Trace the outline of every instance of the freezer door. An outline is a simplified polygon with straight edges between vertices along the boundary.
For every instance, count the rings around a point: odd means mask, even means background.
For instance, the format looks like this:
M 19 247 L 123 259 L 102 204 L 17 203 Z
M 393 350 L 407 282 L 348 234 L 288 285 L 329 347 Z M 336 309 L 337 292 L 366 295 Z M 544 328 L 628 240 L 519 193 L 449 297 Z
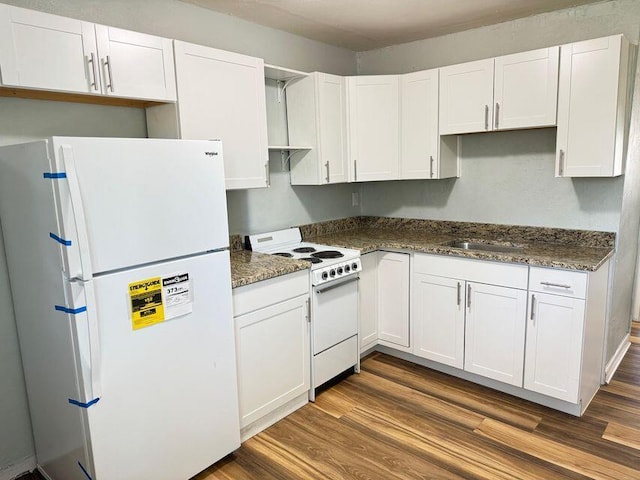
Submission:
M 94 471 L 91 476 L 94 480 L 173 480 L 190 478 L 240 446 L 235 350 L 231 297 L 229 252 L 222 251 L 152 266 L 103 275 L 93 280 L 99 328 L 100 356 L 100 400 L 87 410 Z M 153 304 L 158 300 L 155 281 L 158 277 L 165 286 L 162 305 Z M 161 308 L 166 319 L 159 322 Z
M 60 222 L 59 232 L 54 232 L 64 244 L 67 260 L 65 268 L 70 278 L 78 277 L 85 280 L 98 273 L 156 262 L 228 247 L 228 233 L 225 190 L 221 143 L 217 141 L 204 141 L 54 137 L 51 142 L 57 173 L 64 173 L 65 177 L 54 182 Z

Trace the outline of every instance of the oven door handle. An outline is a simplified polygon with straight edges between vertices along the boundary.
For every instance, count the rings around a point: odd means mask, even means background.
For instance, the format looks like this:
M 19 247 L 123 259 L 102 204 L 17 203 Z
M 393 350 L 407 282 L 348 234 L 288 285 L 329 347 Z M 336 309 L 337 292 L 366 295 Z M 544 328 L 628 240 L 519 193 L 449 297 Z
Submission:
M 359 277 L 356 276 L 348 280 L 335 284 L 333 284 L 325 288 L 321 289 L 318 289 L 314 292 L 317 294 L 321 294 L 339 287 L 343 286 L 343 285 L 357 281 L 359 281 Z

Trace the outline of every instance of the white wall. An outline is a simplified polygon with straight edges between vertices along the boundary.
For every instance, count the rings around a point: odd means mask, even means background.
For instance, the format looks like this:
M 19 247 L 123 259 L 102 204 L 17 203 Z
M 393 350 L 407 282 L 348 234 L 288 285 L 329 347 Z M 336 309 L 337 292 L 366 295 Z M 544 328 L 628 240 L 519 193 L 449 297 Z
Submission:
M 618 232 L 618 258 L 613 280 L 613 300 L 610 307 L 606 358 L 610 359 L 629 329 L 631 299 L 638 234 L 636 221 L 630 222 L 629 218 L 638 216 L 635 192 L 638 188 L 635 170 L 631 170 L 629 176 L 613 179 L 557 179 L 553 178 L 554 130 L 548 129 L 537 131 L 476 134 L 462 137 L 462 179 L 431 182 L 406 182 L 391 184 L 368 184 L 363 187 L 363 213 L 369 215 L 385 215 L 517 224 L 614 231 Z M 439 37 L 357 54 L 359 74 L 402 73 L 507 54 L 624 32 L 633 43 L 638 44 L 640 21 L 640 2 L 636 0 L 613 0 L 605 2 L 558 11 Z
M 111 0 L 102 2 L 86 0 L 1 0 L 5 3 L 61 15 L 192 42 L 265 58 L 265 62 L 301 70 L 319 70 L 340 74 L 355 74 L 355 56 L 353 52 L 306 39 L 223 15 L 175 0 Z M 145 111 L 139 109 L 0 98 L 0 145 L 57 135 L 146 137 Z M 272 170 L 272 189 L 249 192 L 232 192 L 228 195 L 231 231 L 238 233 L 254 232 L 262 228 L 277 228 L 358 213 L 349 208 L 351 187 L 345 185 L 324 190 L 319 187 L 290 188 L 287 175 L 279 171 L 279 159 L 271 161 Z M 5 260 L 4 247 L 0 239 L 0 406 L 0 480 L 11 478 L 33 464 L 33 447 Z

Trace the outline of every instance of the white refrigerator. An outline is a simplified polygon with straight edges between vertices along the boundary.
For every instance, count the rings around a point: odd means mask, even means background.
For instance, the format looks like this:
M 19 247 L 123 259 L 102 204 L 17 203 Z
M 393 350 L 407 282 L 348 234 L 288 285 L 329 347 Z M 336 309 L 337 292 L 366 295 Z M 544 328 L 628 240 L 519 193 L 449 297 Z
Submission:
M 5 245 L 39 469 L 50 480 L 186 480 L 240 446 L 235 351 L 231 296 L 227 217 L 221 142 L 199 141 L 54 137 L 46 140 L 0 148 L 0 218 Z

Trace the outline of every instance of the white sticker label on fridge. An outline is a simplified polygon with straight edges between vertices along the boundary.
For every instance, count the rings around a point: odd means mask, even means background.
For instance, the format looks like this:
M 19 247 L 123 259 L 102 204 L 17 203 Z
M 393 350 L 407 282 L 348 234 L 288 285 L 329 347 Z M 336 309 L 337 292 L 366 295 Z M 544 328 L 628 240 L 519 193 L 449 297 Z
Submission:
M 188 272 L 178 274 L 162 278 L 162 294 L 164 302 L 164 315 L 166 320 L 190 313 L 192 312 L 192 293 L 190 280 Z

